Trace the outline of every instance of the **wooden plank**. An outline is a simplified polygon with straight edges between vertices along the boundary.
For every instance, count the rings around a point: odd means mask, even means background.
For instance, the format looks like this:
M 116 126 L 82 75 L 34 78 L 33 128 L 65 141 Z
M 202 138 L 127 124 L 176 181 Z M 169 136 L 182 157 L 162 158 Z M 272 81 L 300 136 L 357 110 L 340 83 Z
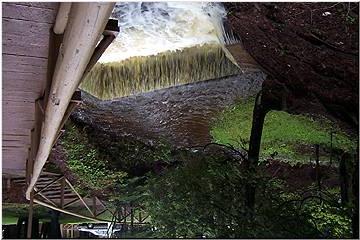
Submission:
M 33 57 L 20 56 L 7 54 L 2 54 L 3 60 L 2 64 L 3 71 L 15 72 L 28 73 L 33 73 L 37 74 L 46 75 L 47 73 L 47 59 L 43 58 Z
M 9 45 L 13 44 L 14 45 L 33 46 L 42 47 L 46 49 L 48 48 L 49 40 L 49 34 L 48 34 L 44 32 L 40 32 L 38 36 L 37 35 L 33 33 L 29 33 L 29 36 L 17 34 L 18 33 L 4 33 L 3 36 L 3 42 L 9 43 Z M 10 53 L 5 52 L 5 53 L 14 55 L 14 52 Z M 48 56 L 44 55 L 46 56 L 41 56 L 41 58 L 45 58 Z
M 57 10 L 59 3 L 55 2 L 13 2 L 14 4 L 26 6 L 39 8 L 46 9 L 50 9 Z M 5 4 L 4 2 L 3 4 Z M 6 4 L 8 4 L 7 2 Z
M 11 122 L 11 119 L 3 119 L 3 123 L 2 124 L 3 130 L 6 129 L 7 131 L 11 131 L 11 129 L 19 128 L 28 129 L 32 129 L 34 125 L 34 121 L 32 120 L 25 120 L 14 118 Z M 11 115 L 15 117 L 18 116 L 22 116 L 20 115 Z
M 6 115 L 4 121 L 11 121 L 11 119 L 14 119 L 14 121 L 34 121 L 34 117 L 32 113 L 27 111 L 21 112 L 15 112 L 11 111 L 5 112 L 4 110 L 4 112 Z M 22 118 L 20 119 L 16 119 L 16 120 L 13 118 Z M 20 109 L 22 108 L 17 108 Z
M 56 200 L 60 200 L 61 197 L 60 194 L 56 194 L 58 195 L 54 195 L 47 197 L 50 199 Z M 65 194 L 64 197 L 65 199 L 69 198 L 73 198 L 77 196 L 74 194 Z
M 49 24 L 29 22 L 22 20 L 11 19 L 3 18 L 3 53 L 12 54 L 17 54 L 27 56 L 31 56 L 47 58 L 48 56 L 48 44 L 49 40 L 50 28 L 53 26 Z
M 10 135 L 4 134 L 2 135 L 3 137 L 2 141 L 7 141 L 11 142 L 12 141 L 16 141 L 23 142 L 25 144 L 29 144 L 30 142 L 30 138 L 29 140 L 30 134 L 28 135 Z M 3 142 L 4 147 L 5 146 Z
M 22 171 L 26 169 L 26 159 L 28 154 L 26 149 L 20 147 L 16 148 L 7 148 L 3 146 L 2 153 L 2 164 L 3 170 L 5 169 L 9 170 Z
M 48 197 L 56 197 L 60 198 L 61 196 L 61 189 L 55 190 L 49 190 L 49 189 L 45 191 L 42 193 Z M 74 195 L 70 189 L 66 189 L 65 191 L 64 189 L 64 195 Z
M 8 137 L 15 136 L 30 136 L 30 130 L 28 129 L 11 129 L 11 131 L 7 131 L 4 129 L 3 128 L 2 136 L 3 136 L 7 135 Z
M 2 18 L 3 36 L 12 35 L 25 36 L 29 36 L 29 40 L 35 40 L 41 41 L 43 40 L 39 38 L 46 37 L 48 37 L 53 24 L 45 23 L 36 23 L 24 20 L 15 19 L 11 19 L 4 17 Z
M 2 105 L 4 114 L 17 114 L 23 116 L 27 116 L 32 117 L 29 119 L 33 119 L 34 117 L 34 103 L 27 103 L 27 104 L 16 102 L 3 101 Z
M 46 74 L 33 73 L 29 72 L 13 72 L 5 70 L 3 70 L 3 75 L 2 73 L 3 79 L 3 83 L 6 84 L 11 84 L 11 82 L 17 82 L 22 81 L 20 82 L 33 87 L 29 89 L 36 89 L 40 87 L 44 88 L 43 87 L 44 83 L 46 80 Z M 3 85 L 5 88 L 6 90 L 6 85 Z M 21 90 L 23 90 L 22 87 Z
M 2 87 L 3 91 L 2 92 L 3 101 L 11 101 L 16 102 L 14 101 L 21 102 L 29 102 L 33 103 L 36 99 L 40 97 L 36 92 L 36 90 L 28 91 L 21 91 L 18 89 L 13 90 L 11 89 L 4 89 L 4 87 Z
M 29 139 L 31 138 L 27 137 L 29 138 L 25 138 L 16 140 L 11 140 L 3 139 L 2 143 L 4 147 L 28 147 L 30 146 Z
M 25 81 L 24 80 L 14 81 L 4 81 L 4 77 L 3 79 L 3 87 L 6 88 L 11 91 L 14 90 L 21 88 L 25 90 L 23 91 L 31 92 L 35 95 L 33 96 L 38 96 L 38 97 L 42 96 L 42 95 L 44 91 L 43 84 L 39 83 L 38 86 L 38 88 L 35 88 Z M 24 84 L 23 85 L 23 86 L 20 85 Z
M 15 19 L 26 20 L 35 22 L 48 23 L 53 24 L 55 21 L 56 16 L 56 12 L 54 9 L 44 8 L 36 8 L 36 7 L 20 5 L 15 3 L 5 3 L 3 4 L 2 15 L 3 17 L 11 19 Z

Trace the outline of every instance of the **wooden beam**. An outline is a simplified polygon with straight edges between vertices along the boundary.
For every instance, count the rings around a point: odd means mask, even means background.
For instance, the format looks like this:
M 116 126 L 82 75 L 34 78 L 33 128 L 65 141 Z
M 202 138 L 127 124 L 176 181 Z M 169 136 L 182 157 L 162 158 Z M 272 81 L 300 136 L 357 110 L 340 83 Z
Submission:
M 80 195 L 72 185 L 66 178 L 65 180 L 66 182 L 70 187 L 76 194 L 80 200 L 90 213 L 95 217 L 93 213 L 89 207 Z
M 117 37 L 120 31 L 119 25 L 118 24 L 118 20 L 116 19 L 109 19 L 105 27 L 103 34 L 104 36 L 111 35 L 115 35 L 113 36 Z
M 97 62 L 108 47 L 118 35 L 120 30 L 118 24 L 118 20 L 114 19 L 109 19 L 103 33 L 103 38 L 100 42 L 96 47 L 94 52 L 86 68 L 82 77 L 83 80 L 85 77 L 92 68 Z
M 64 205 L 63 209 L 64 209 L 73 204 L 81 200 L 78 198 L 75 199 Z
M 68 22 L 71 6 L 71 2 L 61 2 L 60 5 L 57 15 L 54 28 L 53 30 L 55 34 L 63 34 L 65 30 L 66 26 Z
M 108 210 L 113 216 L 114 214 L 114 212 L 112 211 L 107 207 L 105 205 L 100 199 L 96 197 L 97 199 L 103 207 L 103 208 Z
M 84 72 L 84 74 L 82 78 L 84 79 L 87 74 L 88 73 L 89 73 L 92 68 L 97 62 L 102 55 L 110 44 L 111 44 L 116 37 L 113 35 L 105 35 L 101 41 L 96 48 Z
M 37 194 L 53 205 L 56 206 L 58 205 L 53 201 L 43 194 L 39 192 Z M 38 188 L 34 187 L 34 190 L 37 191 L 37 189 Z
M 29 199 L 31 191 L 35 185 L 48 158 L 58 132 L 59 128 L 69 104 L 72 96 L 80 83 L 84 72 L 94 51 L 96 45 L 104 29 L 115 3 L 97 2 L 78 2 L 72 3 L 68 22 L 66 27 L 62 44 L 52 79 L 51 88 L 46 107 L 45 114 L 45 120 L 41 130 L 41 143 L 35 159 L 32 177 L 26 193 L 26 198 Z
M 105 209 L 103 210 L 97 214 L 96 213 L 96 217 L 99 216 L 105 212 L 109 210 L 107 209 Z
M 58 208 L 60 207 L 53 206 L 35 198 L 34 197 L 34 202 L 46 207 L 50 208 L 63 213 L 74 216 L 85 219 L 91 220 L 97 222 L 111 222 L 111 221 L 103 219 L 100 219 L 83 215 L 81 214 L 74 213 L 70 211 L 64 209 Z
M 48 184 L 47 185 L 36 192 L 35 195 L 43 191 L 51 186 L 56 182 L 65 177 L 62 176 L 54 180 Z

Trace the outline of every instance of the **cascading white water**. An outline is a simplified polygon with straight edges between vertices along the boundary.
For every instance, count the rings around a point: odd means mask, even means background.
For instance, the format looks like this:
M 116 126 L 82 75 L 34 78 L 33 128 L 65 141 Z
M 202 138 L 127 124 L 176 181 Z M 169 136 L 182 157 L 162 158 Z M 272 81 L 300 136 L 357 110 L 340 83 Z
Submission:
M 162 52 L 178 50 L 199 45 L 210 44 L 219 44 L 223 45 L 226 40 L 229 43 L 236 41 L 234 37 L 230 34 L 225 32 L 223 26 L 223 21 L 226 16 L 226 11 L 221 3 L 196 2 L 123 2 L 116 4 L 112 16 L 119 20 L 120 33 L 112 45 L 108 48 L 99 61 L 103 63 L 112 62 L 117 62 L 135 56 L 144 56 L 155 55 Z

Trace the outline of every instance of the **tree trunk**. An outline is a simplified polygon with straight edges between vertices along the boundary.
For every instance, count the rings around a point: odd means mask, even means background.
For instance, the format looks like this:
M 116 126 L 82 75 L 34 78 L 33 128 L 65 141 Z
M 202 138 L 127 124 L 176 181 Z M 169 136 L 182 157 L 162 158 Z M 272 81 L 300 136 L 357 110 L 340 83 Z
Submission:
M 321 147 L 317 144 L 315 146 L 315 152 L 316 168 L 316 179 L 318 187 L 318 191 L 319 191 L 321 197 L 321 189 L 322 191 L 321 184 L 321 175 L 319 161 L 319 149 Z
M 60 212 L 53 210 L 51 210 L 51 221 L 49 231 L 49 235 L 48 233 L 49 238 L 58 239 L 62 238 L 61 237 L 61 233 L 59 220 L 59 216 Z
M 353 199 L 354 207 L 352 219 L 352 224 L 353 238 L 355 239 L 359 239 L 359 158 L 358 149 L 356 154 L 354 171 L 352 179 L 353 182 L 352 185 Z
M 349 201 L 349 192 L 348 194 L 349 186 L 349 181 L 348 176 L 347 163 L 349 159 L 349 154 L 345 153 L 343 153 L 340 158 L 339 170 L 340 178 L 341 196 L 341 203 L 344 205 L 348 203 Z
M 262 103 L 262 94 L 263 93 L 259 92 L 256 98 L 254 106 L 253 115 L 252 126 L 250 138 L 248 157 L 246 164 L 248 170 L 251 177 L 255 176 L 256 172 L 256 168 L 259 158 L 260 147 L 261 143 L 261 139 L 264 121 L 267 111 Z M 246 195 L 245 204 L 252 213 L 254 211 L 255 201 L 255 188 L 257 187 L 250 183 L 245 186 Z

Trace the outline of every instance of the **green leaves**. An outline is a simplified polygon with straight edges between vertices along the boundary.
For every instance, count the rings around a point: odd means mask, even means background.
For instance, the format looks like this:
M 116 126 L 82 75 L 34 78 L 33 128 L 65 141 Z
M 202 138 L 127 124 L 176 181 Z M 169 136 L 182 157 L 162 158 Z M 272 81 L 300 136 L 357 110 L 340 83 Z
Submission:
M 81 185 L 90 190 L 104 190 L 107 188 L 113 188 L 117 182 L 122 181 L 126 177 L 126 173 L 119 171 L 114 171 L 109 168 L 109 164 L 103 158 L 96 148 L 89 143 L 85 133 L 77 129 L 75 125 L 69 123 L 66 126 L 66 132 L 61 140 L 61 143 L 66 150 L 67 160 L 67 164 L 70 169 L 77 177 L 80 181 Z

